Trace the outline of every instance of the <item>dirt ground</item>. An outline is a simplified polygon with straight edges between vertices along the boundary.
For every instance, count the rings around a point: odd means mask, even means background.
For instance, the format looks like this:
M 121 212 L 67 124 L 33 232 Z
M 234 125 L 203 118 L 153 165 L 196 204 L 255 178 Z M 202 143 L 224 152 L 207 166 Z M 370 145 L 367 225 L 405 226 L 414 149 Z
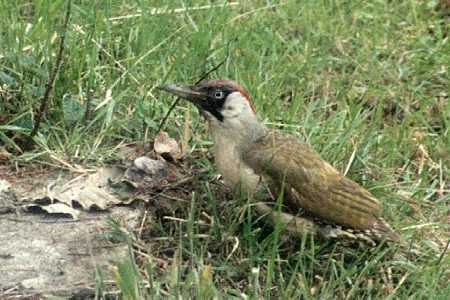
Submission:
M 125 256 L 127 252 L 127 246 L 123 244 L 113 244 L 99 235 L 106 229 L 107 218 L 111 216 L 120 218 L 131 225 L 138 219 L 138 211 L 125 207 L 115 207 L 107 213 L 85 213 L 76 221 L 68 221 L 55 218 L 50 219 L 42 215 L 25 214 L 18 216 L 12 213 L 2 215 L 0 219 L 0 298 L 16 295 L 73 295 L 84 289 L 93 289 L 95 268 L 99 267 L 105 271 L 109 269 L 112 263 L 116 262 Z
M 140 213 L 139 209 L 123 206 L 112 206 L 105 209 L 88 211 L 77 209 L 77 219 L 63 214 L 51 214 L 41 210 L 24 210 L 23 208 L 30 199 L 30 195 L 50 182 L 56 173 L 40 172 L 35 171 L 30 174 L 11 175 L 7 168 L 0 166 L 0 299 L 20 299 L 33 296 L 37 299 L 44 298 L 50 295 L 71 296 L 76 300 L 78 295 L 94 292 L 96 267 L 102 269 L 104 275 L 113 274 L 111 270 L 112 265 L 124 257 L 127 253 L 127 245 L 108 240 L 102 234 L 109 230 L 108 223 L 108 218 L 112 217 L 121 221 L 123 225 L 132 228 L 138 224 Z M 79 295 L 79 299 L 87 298 Z
M 168 164 L 163 156 L 173 160 L 179 155 L 179 145 L 165 133 L 161 133 L 154 143 L 156 154 L 152 153 L 152 157 L 144 156 L 141 147 L 135 144 L 125 145 L 118 150 L 123 159 L 116 166 L 102 167 L 88 167 L 76 165 L 63 164 L 62 168 L 52 168 L 41 165 L 18 166 L 13 164 L 0 164 L 0 299 L 21 299 L 26 296 L 35 299 L 46 299 L 48 295 L 67 296 L 71 299 L 88 299 L 95 295 L 95 273 L 100 268 L 105 284 L 112 283 L 110 276 L 115 273 L 110 269 L 129 254 L 128 245 L 106 238 L 112 229 L 109 225 L 111 218 L 120 222 L 120 227 L 132 232 L 142 225 L 142 206 L 148 214 L 149 201 L 154 198 L 155 191 L 167 191 L 170 195 L 170 189 L 188 183 L 194 177 L 175 164 Z M 165 202 L 161 201 L 156 203 L 160 210 L 165 207 Z M 150 205 L 151 214 L 159 209 Z M 147 224 L 151 218 L 147 214 Z

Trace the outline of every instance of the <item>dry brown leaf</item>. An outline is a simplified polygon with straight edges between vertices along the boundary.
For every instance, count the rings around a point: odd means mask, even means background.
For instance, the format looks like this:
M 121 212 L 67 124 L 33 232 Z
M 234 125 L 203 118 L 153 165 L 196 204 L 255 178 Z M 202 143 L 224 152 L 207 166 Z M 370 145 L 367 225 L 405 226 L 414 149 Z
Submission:
M 108 184 L 108 179 L 117 175 L 115 168 L 101 168 L 95 173 L 68 182 L 49 191 L 48 196 L 50 199 L 54 199 L 72 206 L 76 203 L 85 210 L 96 209 L 104 210 L 121 202 L 119 199 L 107 192 Z
M 45 199 L 49 199 L 49 202 L 54 203 L 60 202 L 65 204 L 70 207 L 80 207 L 84 210 L 89 210 L 94 209 L 101 210 L 105 210 L 114 205 L 121 203 L 120 200 L 109 192 L 109 180 L 122 175 L 121 171 L 115 168 L 99 168 L 95 173 L 88 175 L 84 175 L 68 181 L 65 179 L 60 179 L 50 183 L 46 190 L 26 197 L 27 199 L 31 199 L 34 204 L 42 205 L 44 201 L 41 200 Z
M 16 195 L 15 194 L 12 188 L 10 183 L 8 181 L 0 179 L 0 214 L 5 213 L 7 213 L 15 210 Z
M 79 219 L 80 211 L 77 210 L 63 203 L 53 203 L 48 205 L 44 205 L 32 204 L 25 206 L 25 209 L 30 212 L 43 212 L 47 213 L 51 215 L 55 215 L 67 217 L 71 217 L 74 221 Z
M 4 147 L 0 146 L 0 161 L 6 161 L 10 159 L 12 155 L 12 154 L 7 151 Z
M 155 137 L 154 144 L 154 149 L 156 153 L 166 158 L 168 154 L 170 159 L 176 160 L 181 158 L 182 154 L 180 147 L 177 141 L 169 136 L 167 132 L 162 131 Z

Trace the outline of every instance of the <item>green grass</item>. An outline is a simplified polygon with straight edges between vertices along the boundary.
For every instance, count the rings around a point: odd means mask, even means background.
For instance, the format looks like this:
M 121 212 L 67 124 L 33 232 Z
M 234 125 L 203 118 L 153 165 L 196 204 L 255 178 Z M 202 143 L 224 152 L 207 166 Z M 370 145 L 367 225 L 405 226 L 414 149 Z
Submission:
M 443 250 L 449 237 L 450 191 L 450 132 L 449 69 L 450 62 L 449 19 L 435 8 L 435 1 L 242 1 L 238 6 L 172 13 L 170 9 L 210 4 L 210 1 L 111 1 L 73 1 L 62 67 L 56 80 L 48 109 L 32 150 L 22 151 L 24 138 L 32 129 L 33 121 L 58 49 L 58 34 L 62 29 L 66 1 L 18 1 L 0 0 L 0 145 L 13 154 L 10 162 L 19 164 L 40 163 L 63 168 L 62 161 L 72 164 L 98 165 L 117 160 L 113 147 L 122 142 L 151 141 L 172 99 L 154 88 L 165 82 L 194 82 L 205 72 L 229 54 L 229 59 L 213 76 L 233 79 L 243 84 L 251 93 L 260 116 L 269 126 L 290 132 L 309 142 L 328 161 L 367 188 L 383 202 L 386 218 L 407 241 L 413 239 L 425 252 L 432 246 Z M 214 181 L 214 165 L 201 151 L 210 146 L 203 121 L 192 108 L 190 151 L 199 158 L 187 161 L 210 170 L 198 182 L 191 204 L 178 209 L 177 215 L 187 222 L 160 222 L 143 238 L 121 231 L 119 223 L 113 226 L 119 235 L 128 236 L 131 250 L 142 244 L 143 251 L 130 252 L 130 258 L 118 266 L 115 278 L 124 300 L 148 297 L 246 298 L 345 299 L 372 298 L 448 299 L 450 292 L 450 258 L 429 255 L 411 260 L 394 256 L 389 248 L 344 247 L 341 243 L 312 240 L 309 236 L 298 242 L 285 238 L 280 228 L 268 228 L 254 215 L 244 199 L 225 198 L 219 184 Z M 181 137 L 184 112 L 190 107 L 182 102 L 170 117 L 166 129 L 174 137 Z M 168 13 L 156 15 L 151 13 L 154 7 L 169 7 Z M 87 100 L 92 102 L 92 115 L 84 118 Z M 128 15 L 132 17 L 117 20 L 111 18 Z M 208 221 L 210 226 L 200 225 L 199 220 Z M 98 283 L 99 295 L 105 292 Z

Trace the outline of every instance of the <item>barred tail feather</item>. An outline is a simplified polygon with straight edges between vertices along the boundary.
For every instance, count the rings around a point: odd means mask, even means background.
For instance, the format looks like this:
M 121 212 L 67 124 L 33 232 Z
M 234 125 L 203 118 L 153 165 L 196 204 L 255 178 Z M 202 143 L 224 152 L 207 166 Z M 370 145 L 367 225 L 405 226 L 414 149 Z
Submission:
M 390 226 L 384 219 L 380 218 L 379 217 L 375 223 L 374 223 L 372 228 L 366 231 L 367 234 L 372 236 L 375 240 L 379 241 L 388 240 L 386 241 L 396 242 L 400 242 L 401 238 L 400 237 Z

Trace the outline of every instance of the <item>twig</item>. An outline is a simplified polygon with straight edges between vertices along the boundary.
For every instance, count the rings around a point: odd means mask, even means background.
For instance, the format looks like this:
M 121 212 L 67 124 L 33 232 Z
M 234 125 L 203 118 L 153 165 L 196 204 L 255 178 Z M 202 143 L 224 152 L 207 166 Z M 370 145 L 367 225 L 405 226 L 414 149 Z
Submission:
M 353 163 L 356 156 L 356 150 L 357 152 L 356 146 L 354 150 L 355 151 L 353 151 L 349 160 L 347 164 L 347 166 L 344 172 L 344 176 L 346 176 L 348 173 Z
M 48 108 L 48 102 L 51 92 L 53 88 L 55 79 L 60 68 L 62 61 L 62 57 L 65 46 L 65 39 L 67 31 L 68 23 L 70 18 L 71 8 L 71 0 L 69 0 L 67 6 L 66 13 L 63 26 L 62 31 L 60 35 L 60 40 L 59 49 L 56 60 L 55 65 L 49 77 L 43 97 L 41 99 L 41 104 L 37 113 L 35 123 L 32 131 L 29 136 L 29 141 L 31 145 L 32 139 L 37 133 L 39 129 L 43 116 L 46 112 Z
M 233 18 L 228 22 L 226 23 L 229 24 L 235 22 L 235 21 L 247 16 L 258 12 L 263 10 L 270 9 L 271 9 L 282 6 L 288 3 L 289 2 L 282 2 L 282 3 L 260 7 L 250 11 L 244 13 L 236 16 Z
M 148 214 L 148 210 L 146 208 L 144 214 L 144 215 L 141 221 L 141 222 L 138 233 L 138 239 L 141 239 L 143 230 L 144 228 L 145 223 L 147 219 Z
M 92 94 L 90 90 L 87 93 L 87 95 L 85 107 L 85 111 L 83 119 L 83 121 L 86 125 L 87 123 L 87 122 L 91 120 L 92 110 Z
M 170 114 L 177 105 L 180 99 L 181 98 L 177 98 L 172 104 L 167 113 L 164 117 L 159 126 L 157 130 L 157 133 L 159 133 L 165 124 Z
M 402 231 L 413 229 L 419 229 L 427 227 L 438 227 L 442 225 L 441 223 L 437 222 L 431 222 L 429 223 L 419 224 L 417 225 L 407 226 L 400 229 Z
M 182 155 L 183 156 L 187 153 L 188 149 L 189 138 L 190 134 L 190 108 L 188 107 L 185 113 L 184 120 L 185 120 L 184 124 L 183 133 L 183 137 L 181 145 L 181 149 Z
M 171 200 L 182 202 L 186 203 L 190 201 L 181 198 L 168 195 L 162 192 L 158 192 L 160 193 L 155 193 L 152 195 L 158 196 Z
M 446 253 L 447 252 L 450 245 L 450 238 L 447 242 L 447 243 L 444 249 L 439 257 L 438 262 L 437 264 L 440 265 L 442 260 L 444 257 Z
M 184 13 L 188 11 L 206 10 L 215 8 L 230 7 L 239 5 L 239 2 L 231 2 L 223 4 L 217 4 L 200 6 L 196 6 L 184 8 L 177 8 L 173 9 L 165 8 L 152 8 L 144 15 L 149 15 L 154 16 L 152 15 L 171 14 L 177 14 Z M 118 21 L 123 20 L 140 17 L 142 16 L 142 13 L 138 13 L 134 14 L 127 15 L 108 18 L 109 21 Z
M 408 277 L 409 277 L 410 273 L 406 273 L 406 274 L 402 276 L 402 277 L 399 281 L 397 285 L 392 291 L 390 294 L 391 295 L 395 295 L 395 294 L 398 290 L 403 284 Z
M 196 81 L 194 85 L 198 84 L 199 83 L 208 77 L 211 73 L 215 71 L 219 68 L 225 63 L 228 58 L 228 53 L 223 60 L 220 63 L 216 65 L 202 76 L 201 77 L 200 79 Z M 162 129 L 166 122 L 169 116 L 175 107 L 176 107 L 180 100 L 179 96 L 172 104 L 167 113 L 162 120 L 158 128 L 157 133 Z

